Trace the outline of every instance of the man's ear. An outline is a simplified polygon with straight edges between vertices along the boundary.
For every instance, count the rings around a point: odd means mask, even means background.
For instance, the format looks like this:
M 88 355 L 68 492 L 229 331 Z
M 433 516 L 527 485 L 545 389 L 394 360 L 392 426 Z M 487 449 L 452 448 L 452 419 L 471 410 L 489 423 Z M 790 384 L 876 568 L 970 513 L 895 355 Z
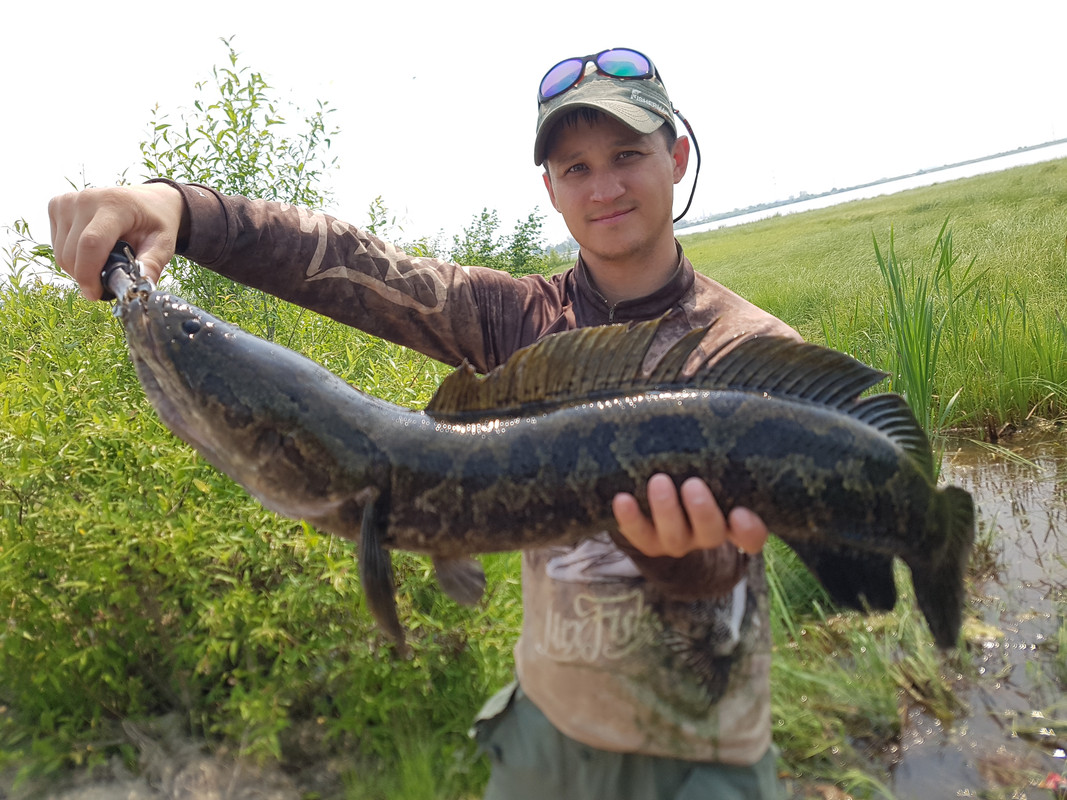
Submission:
M 679 136 L 676 140 L 671 154 L 674 162 L 673 176 L 675 184 L 680 183 L 686 172 L 690 154 L 690 140 L 685 136 Z
M 553 207 L 558 211 L 560 210 L 557 204 L 551 179 L 547 167 L 543 173 L 543 180 L 551 201 Z

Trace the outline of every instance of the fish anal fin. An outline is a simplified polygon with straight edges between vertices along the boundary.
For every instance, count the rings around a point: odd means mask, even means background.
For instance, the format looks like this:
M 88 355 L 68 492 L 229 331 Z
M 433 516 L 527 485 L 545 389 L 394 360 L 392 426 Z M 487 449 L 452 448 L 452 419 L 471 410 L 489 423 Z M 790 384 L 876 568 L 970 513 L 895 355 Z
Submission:
M 449 596 L 461 605 L 474 606 L 483 595 L 486 584 L 486 576 L 479 562 L 474 559 L 465 557 L 456 557 L 432 556 L 439 587 Z
M 382 545 L 388 518 L 388 493 L 380 493 L 368 499 L 363 508 L 358 554 L 360 579 L 368 607 L 380 628 L 395 644 L 399 654 L 405 658 L 408 653 L 404 631 L 399 621 L 395 599 L 395 584 L 390 552 Z

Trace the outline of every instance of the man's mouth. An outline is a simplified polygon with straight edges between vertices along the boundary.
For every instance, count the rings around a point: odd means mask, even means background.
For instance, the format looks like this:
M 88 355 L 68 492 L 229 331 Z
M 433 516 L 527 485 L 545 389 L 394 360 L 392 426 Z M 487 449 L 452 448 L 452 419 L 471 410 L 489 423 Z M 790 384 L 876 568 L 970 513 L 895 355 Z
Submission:
M 595 223 L 610 222 L 622 218 L 634 209 L 627 208 L 614 211 L 599 215 L 590 220 Z

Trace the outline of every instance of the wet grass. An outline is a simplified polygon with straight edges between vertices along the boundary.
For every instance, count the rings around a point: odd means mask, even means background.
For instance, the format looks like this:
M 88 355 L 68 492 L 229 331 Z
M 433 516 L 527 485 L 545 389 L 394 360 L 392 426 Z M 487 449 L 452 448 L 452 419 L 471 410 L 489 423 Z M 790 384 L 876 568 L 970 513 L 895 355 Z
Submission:
M 868 615 L 833 612 L 816 585 L 804 585 L 812 579 L 793 563 L 794 557 L 780 541 L 771 544 L 769 574 L 785 573 L 787 580 L 802 586 L 775 600 L 771 609 L 775 651 L 772 666 L 772 711 L 775 743 L 780 747 L 793 796 L 801 797 L 821 783 L 829 783 L 857 797 L 893 797 L 889 787 L 891 771 L 900 755 L 898 745 L 908 710 L 915 707 L 948 725 L 963 710 L 953 691 L 959 674 L 972 672 L 966 650 L 943 654 L 935 648 L 915 606 L 907 569 L 898 565 L 896 577 L 900 600 L 894 612 Z

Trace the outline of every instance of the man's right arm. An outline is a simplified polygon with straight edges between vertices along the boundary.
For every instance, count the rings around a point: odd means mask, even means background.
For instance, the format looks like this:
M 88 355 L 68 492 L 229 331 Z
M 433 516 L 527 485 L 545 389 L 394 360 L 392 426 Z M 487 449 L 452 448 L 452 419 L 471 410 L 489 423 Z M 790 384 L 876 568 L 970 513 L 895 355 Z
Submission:
M 498 364 L 501 347 L 494 320 L 507 319 L 536 327 L 542 323 L 537 313 L 529 314 L 528 304 L 537 302 L 527 287 L 496 271 L 466 268 L 438 259 L 412 257 L 386 242 L 326 214 L 279 203 L 223 195 L 207 187 L 156 180 L 140 186 L 88 190 L 55 198 L 49 205 L 57 263 L 76 279 L 85 297 L 97 300 L 101 295 L 99 272 L 116 240 L 125 239 L 145 266 L 146 274 L 154 281 L 175 252 L 220 274 L 454 365 L 467 360 L 482 372 Z

